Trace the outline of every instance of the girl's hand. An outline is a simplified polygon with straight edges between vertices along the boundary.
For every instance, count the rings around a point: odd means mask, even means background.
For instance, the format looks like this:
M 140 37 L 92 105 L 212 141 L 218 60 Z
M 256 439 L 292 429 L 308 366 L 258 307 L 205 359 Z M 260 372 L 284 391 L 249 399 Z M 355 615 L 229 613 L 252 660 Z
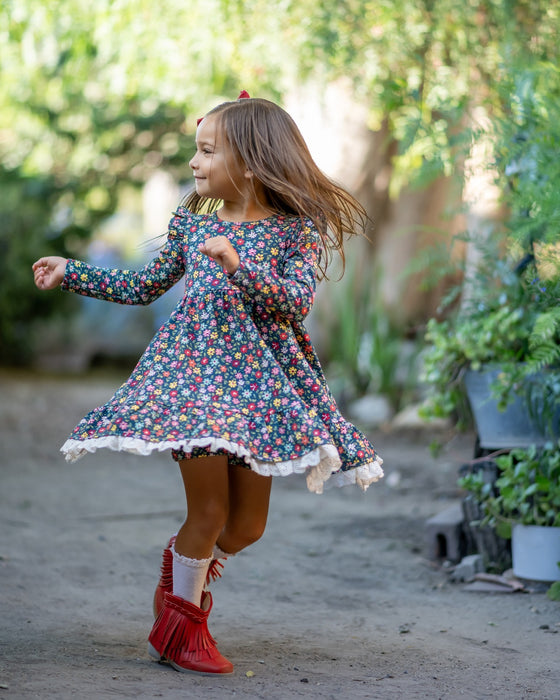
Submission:
M 32 268 L 34 272 L 34 280 L 37 287 L 41 290 L 50 290 L 55 288 L 60 285 L 63 280 L 68 259 L 56 256 L 48 256 L 40 259 L 33 264 Z
M 202 253 L 215 260 L 223 269 L 227 274 L 232 275 L 237 271 L 240 263 L 240 259 L 235 249 L 225 236 L 218 236 L 206 240 L 203 244 L 200 244 L 199 249 Z

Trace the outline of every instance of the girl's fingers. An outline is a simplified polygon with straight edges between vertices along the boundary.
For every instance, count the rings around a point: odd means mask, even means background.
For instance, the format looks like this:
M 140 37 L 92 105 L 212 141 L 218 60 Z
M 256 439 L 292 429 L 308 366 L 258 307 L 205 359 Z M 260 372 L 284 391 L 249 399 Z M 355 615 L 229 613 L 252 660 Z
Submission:
M 231 246 L 231 244 L 225 245 L 222 241 L 218 241 L 211 239 L 201 244 L 199 248 L 201 252 L 211 257 L 217 257 L 224 254 Z
M 46 258 L 42 258 L 38 260 L 32 265 L 32 269 L 35 271 L 44 267 L 48 264 Z
M 199 249 L 202 253 L 213 259 L 225 269 L 226 273 L 233 274 L 239 265 L 239 257 L 235 249 L 226 237 L 222 236 L 211 238 L 200 244 Z

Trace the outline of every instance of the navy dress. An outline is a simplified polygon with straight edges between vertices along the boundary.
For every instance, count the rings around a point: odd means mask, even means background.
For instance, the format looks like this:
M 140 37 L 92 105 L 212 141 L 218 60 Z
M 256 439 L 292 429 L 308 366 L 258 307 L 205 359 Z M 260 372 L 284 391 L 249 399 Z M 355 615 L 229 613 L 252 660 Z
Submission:
M 159 329 L 129 378 L 108 403 L 91 411 L 77 426 L 62 448 L 69 462 L 102 447 L 149 456 L 153 451 L 171 450 L 176 458 L 222 453 L 262 475 L 286 475 L 306 472 L 308 489 L 321 494 L 325 483 L 340 485 L 356 483 L 363 489 L 383 476 L 382 461 L 366 437 L 340 415 L 303 322 L 314 300 L 319 237 L 311 222 L 280 215 L 253 222 L 234 223 L 221 220 L 216 214 L 200 215 L 179 207 L 170 222 L 166 243 L 158 255 L 138 272 L 104 269 L 71 259 L 68 263 L 62 289 L 122 304 L 149 304 L 185 276 L 185 293 L 166 323 Z M 226 236 L 240 255 L 240 266 L 234 275 L 228 276 L 216 262 L 200 252 L 199 246 L 205 239 L 220 235 Z

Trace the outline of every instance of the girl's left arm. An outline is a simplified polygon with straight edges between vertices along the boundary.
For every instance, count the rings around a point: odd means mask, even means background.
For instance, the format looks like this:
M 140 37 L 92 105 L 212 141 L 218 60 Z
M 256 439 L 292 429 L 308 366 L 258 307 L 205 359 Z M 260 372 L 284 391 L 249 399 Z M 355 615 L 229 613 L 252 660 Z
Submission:
M 271 314 L 278 314 L 289 320 L 301 321 L 308 315 L 314 300 L 316 285 L 316 275 L 319 246 L 319 236 L 313 227 L 305 225 L 299 236 L 290 245 L 282 261 L 279 261 L 278 266 L 265 266 L 246 260 L 241 260 L 238 268 L 234 275 L 230 276 L 230 282 L 245 292 L 255 304 Z

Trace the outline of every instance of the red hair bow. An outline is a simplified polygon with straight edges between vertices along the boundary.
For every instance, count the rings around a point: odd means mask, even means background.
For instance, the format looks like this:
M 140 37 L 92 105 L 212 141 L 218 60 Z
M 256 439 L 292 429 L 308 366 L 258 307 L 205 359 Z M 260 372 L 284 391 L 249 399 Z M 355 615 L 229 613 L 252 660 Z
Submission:
M 249 93 L 245 90 L 242 90 L 239 95 L 237 99 L 239 100 L 242 99 L 249 99 L 250 97 Z M 198 118 L 197 121 L 197 126 L 200 124 L 203 119 L 204 118 Z

